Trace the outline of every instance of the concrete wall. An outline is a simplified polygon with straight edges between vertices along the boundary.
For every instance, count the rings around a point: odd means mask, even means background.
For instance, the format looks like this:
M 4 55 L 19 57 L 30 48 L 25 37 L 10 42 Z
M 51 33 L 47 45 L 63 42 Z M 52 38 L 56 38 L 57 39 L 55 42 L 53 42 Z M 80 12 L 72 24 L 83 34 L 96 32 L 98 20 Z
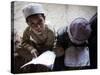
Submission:
M 83 17 L 87 19 L 88 21 L 97 11 L 97 7 L 95 6 L 87 6 L 73 5 L 69 5 L 65 4 L 67 5 L 59 4 L 48 4 L 42 3 L 43 6 L 45 10 L 46 16 L 46 21 L 55 28 L 56 31 L 61 27 L 66 25 L 70 25 L 71 21 L 78 17 Z M 30 3 L 31 2 L 15 2 L 14 7 L 14 28 L 18 33 L 21 37 L 22 35 L 24 30 L 27 26 L 27 25 L 25 21 L 24 14 L 23 16 L 22 10 L 24 6 Z

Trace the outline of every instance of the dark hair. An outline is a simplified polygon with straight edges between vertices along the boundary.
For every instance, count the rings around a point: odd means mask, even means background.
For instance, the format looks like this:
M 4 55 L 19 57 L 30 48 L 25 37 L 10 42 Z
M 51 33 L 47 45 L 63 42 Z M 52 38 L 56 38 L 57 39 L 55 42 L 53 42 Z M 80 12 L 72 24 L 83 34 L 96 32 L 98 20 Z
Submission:
M 26 18 L 26 22 L 28 22 L 28 18 L 31 16 L 43 15 L 42 16 L 45 20 L 45 15 L 43 14 L 33 14 L 35 15 L 31 15 Z

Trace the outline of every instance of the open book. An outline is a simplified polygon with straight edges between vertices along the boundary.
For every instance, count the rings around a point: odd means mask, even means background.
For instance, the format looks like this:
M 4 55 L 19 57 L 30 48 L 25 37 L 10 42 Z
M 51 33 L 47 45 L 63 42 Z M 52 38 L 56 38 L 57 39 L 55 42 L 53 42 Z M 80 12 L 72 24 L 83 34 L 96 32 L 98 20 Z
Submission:
M 53 66 L 55 59 L 56 56 L 54 52 L 51 51 L 47 51 L 43 53 L 38 57 L 34 59 L 34 58 L 29 62 L 25 64 L 22 66 L 20 67 L 22 68 L 30 64 L 39 64 L 44 65 L 51 69 L 52 71 L 53 67 Z

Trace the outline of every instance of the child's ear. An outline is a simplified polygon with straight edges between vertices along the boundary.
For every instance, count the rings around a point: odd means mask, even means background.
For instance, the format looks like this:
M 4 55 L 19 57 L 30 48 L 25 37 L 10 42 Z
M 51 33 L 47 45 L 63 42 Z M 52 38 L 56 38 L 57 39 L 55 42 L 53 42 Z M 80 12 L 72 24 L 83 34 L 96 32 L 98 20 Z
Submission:
M 30 23 L 27 19 L 26 22 L 29 26 L 30 24 Z
M 30 26 L 30 24 L 31 23 L 27 22 L 28 26 Z
M 46 17 L 43 13 L 42 16 L 44 19 L 44 21 Z

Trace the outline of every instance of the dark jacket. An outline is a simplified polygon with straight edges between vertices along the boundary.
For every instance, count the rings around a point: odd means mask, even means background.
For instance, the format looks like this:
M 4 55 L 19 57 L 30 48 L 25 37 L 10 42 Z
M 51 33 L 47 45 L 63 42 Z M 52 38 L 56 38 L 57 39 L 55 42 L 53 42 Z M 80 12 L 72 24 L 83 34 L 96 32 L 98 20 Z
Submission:
M 89 45 L 90 53 L 90 64 L 91 64 L 90 68 L 94 68 L 92 69 L 97 68 L 97 13 L 90 19 L 89 23 L 90 21 L 91 28 L 92 30 L 91 35 L 88 41 L 89 41 Z

